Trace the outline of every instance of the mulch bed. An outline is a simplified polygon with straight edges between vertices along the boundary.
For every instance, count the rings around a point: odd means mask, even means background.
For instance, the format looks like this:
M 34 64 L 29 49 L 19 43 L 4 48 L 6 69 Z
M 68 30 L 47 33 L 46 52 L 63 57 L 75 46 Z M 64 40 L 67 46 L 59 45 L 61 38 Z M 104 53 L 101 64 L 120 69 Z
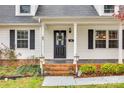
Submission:
M 92 75 L 82 75 L 78 77 L 78 78 L 90 78 L 90 77 L 104 77 L 104 76 L 124 76 L 124 74 L 114 74 L 112 75 L 113 74 L 103 75 L 102 73 L 100 76 L 99 74 L 92 74 Z M 76 78 L 77 78 L 77 77 Z

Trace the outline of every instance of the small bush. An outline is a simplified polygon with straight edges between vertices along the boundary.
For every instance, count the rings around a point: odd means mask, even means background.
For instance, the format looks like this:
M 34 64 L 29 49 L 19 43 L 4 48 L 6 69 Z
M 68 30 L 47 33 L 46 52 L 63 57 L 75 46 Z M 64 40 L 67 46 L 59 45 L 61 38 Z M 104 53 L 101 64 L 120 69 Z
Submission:
M 16 54 L 14 50 L 8 50 L 8 52 L 6 54 L 7 59 L 9 59 L 9 61 L 15 61 L 17 58 Z
M 79 69 L 79 76 L 82 75 L 86 76 L 84 75 L 88 76 L 86 75 L 92 75 L 90 76 L 94 75 L 98 76 L 113 75 L 123 75 L 124 73 L 124 64 L 117 64 L 108 63 L 104 64 L 85 64 L 80 66 Z
M 96 73 L 96 66 L 85 64 L 86 65 L 82 65 L 79 69 L 83 74 L 91 74 Z
M 15 61 L 19 55 L 20 56 L 22 55 L 20 53 L 16 54 L 15 50 L 13 50 L 8 47 L 2 43 L 0 45 L 0 59 L 8 59 L 10 61 Z
M 24 65 L 18 68 L 17 69 L 16 73 L 18 74 L 25 75 L 40 75 L 41 72 L 40 67 L 39 65 Z
M 116 73 L 116 69 L 117 65 L 115 64 L 107 64 L 109 63 L 101 65 L 101 70 L 100 68 L 101 72 L 101 73 L 106 74 L 115 74 Z
M 124 64 L 118 64 L 116 67 L 116 74 L 124 74 Z

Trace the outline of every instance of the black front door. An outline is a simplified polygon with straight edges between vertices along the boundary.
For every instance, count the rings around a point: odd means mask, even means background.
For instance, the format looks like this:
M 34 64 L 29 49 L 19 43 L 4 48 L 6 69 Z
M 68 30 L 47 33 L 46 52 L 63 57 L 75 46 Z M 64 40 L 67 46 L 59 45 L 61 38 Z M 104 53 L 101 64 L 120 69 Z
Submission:
M 66 31 L 64 30 L 55 30 L 54 33 L 54 58 L 66 58 Z

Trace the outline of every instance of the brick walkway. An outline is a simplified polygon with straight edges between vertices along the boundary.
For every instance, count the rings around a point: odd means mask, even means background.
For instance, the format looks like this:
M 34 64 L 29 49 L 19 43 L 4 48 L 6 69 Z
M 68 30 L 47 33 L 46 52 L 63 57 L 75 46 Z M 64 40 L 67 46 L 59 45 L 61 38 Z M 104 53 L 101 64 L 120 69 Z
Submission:
M 71 76 L 46 76 L 44 79 L 42 86 L 66 86 L 81 85 L 88 85 L 99 84 L 103 84 L 118 83 L 124 83 L 124 76 L 113 76 L 99 77 L 85 78 L 75 78 Z

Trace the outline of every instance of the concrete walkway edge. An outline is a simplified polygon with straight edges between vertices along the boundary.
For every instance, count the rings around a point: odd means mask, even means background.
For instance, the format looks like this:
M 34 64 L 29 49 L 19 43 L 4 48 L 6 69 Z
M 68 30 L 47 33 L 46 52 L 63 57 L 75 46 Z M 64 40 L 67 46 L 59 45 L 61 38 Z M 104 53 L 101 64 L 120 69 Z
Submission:
M 124 83 L 124 76 L 112 76 L 98 77 L 84 78 L 75 78 L 72 76 L 46 76 L 44 79 L 42 86 L 68 86 L 83 85 L 91 85 L 100 84 L 104 84 L 119 83 Z

